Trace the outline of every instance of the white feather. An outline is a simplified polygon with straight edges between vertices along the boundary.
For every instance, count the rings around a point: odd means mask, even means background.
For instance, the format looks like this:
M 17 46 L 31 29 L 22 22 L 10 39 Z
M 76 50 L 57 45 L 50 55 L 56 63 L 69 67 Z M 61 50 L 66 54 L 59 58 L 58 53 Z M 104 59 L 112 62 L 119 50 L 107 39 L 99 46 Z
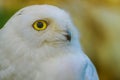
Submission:
M 0 31 L 0 80 L 98 80 L 98 76 L 95 69 L 93 65 L 86 55 L 83 53 L 79 43 L 79 40 L 78 33 L 72 22 L 70 17 L 68 13 L 63 10 L 51 5 L 35 5 L 27 7 L 26 7 L 17 12 L 6 24 Z M 45 20 L 49 22 L 48 28 L 42 31 L 37 31 L 33 29 L 32 24 L 37 20 Z M 67 40 L 67 37 L 64 35 L 69 35 L 71 36 L 71 40 Z

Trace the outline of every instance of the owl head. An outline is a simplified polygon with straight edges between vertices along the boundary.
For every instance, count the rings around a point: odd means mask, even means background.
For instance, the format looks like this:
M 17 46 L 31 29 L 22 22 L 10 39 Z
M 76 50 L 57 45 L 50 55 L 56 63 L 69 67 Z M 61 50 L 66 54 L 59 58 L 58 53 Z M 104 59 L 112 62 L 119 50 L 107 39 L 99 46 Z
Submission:
M 68 13 L 61 9 L 55 6 L 47 5 L 34 5 L 23 8 L 16 13 L 11 18 L 6 24 L 2 30 L 6 31 L 7 33 L 11 34 L 10 36 L 16 35 L 20 40 L 24 42 L 28 45 L 30 46 L 34 46 L 49 45 L 64 45 L 62 46 L 69 45 L 77 44 L 79 43 L 75 43 L 79 41 L 78 33 Z

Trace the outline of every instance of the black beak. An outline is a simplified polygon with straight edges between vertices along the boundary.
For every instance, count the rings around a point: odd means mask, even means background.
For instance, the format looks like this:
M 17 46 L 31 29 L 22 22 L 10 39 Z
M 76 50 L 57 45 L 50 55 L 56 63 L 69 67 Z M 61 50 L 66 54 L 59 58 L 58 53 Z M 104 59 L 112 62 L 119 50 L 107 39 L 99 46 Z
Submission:
M 71 34 L 68 30 L 67 33 L 65 36 L 68 41 L 71 41 Z

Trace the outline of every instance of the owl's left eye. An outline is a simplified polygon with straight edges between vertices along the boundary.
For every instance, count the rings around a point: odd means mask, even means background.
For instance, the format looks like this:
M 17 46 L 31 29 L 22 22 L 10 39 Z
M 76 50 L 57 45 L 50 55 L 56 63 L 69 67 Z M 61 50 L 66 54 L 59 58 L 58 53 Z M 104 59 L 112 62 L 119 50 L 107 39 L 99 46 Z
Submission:
M 46 29 L 48 25 L 47 21 L 43 20 L 38 20 L 33 23 L 33 28 L 38 31 L 45 30 Z

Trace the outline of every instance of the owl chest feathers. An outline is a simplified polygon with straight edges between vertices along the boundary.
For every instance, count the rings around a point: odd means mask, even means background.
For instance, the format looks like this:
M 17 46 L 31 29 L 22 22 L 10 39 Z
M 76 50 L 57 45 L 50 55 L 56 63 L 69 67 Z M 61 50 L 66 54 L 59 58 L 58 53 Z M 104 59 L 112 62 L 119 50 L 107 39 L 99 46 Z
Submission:
M 6 72 L 7 76 L 9 76 L 10 76 L 8 80 L 13 77 L 17 80 L 79 80 L 80 74 L 80 72 L 81 74 L 84 67 L 83 64 L 85 64 L 85 62 L 83 58 L 79 55 L 75 53 L 74 55 L 72 51 L 70 54 L 70 51 L 64 50 L 60 51 L 56 49 L 56 52 L 52 47 L 50 51 L 46 49 L 44 51 L 40 50 L 32 52 L 34 50 L 30 51 L 26 51 L 24 54 L 25 51 L 23 50 L 22 50 L 20 55 L 19 50 L 18 53 L 7 54 L 9 55 L 4 55 L 4 57 L 9 57 L 7 58 L 3 58 L 6 59 L 2 61 L 7 65 L 7 66 L 6 71 L 7 69 L 7 68 L 12 67 L 11 70 L 9 68 Z M 8 72 L 12 73 L 9 75 Z M 81 63 L 82 61 L 82 65 Z M 43 53 L 45 54 L 42 54 Z

